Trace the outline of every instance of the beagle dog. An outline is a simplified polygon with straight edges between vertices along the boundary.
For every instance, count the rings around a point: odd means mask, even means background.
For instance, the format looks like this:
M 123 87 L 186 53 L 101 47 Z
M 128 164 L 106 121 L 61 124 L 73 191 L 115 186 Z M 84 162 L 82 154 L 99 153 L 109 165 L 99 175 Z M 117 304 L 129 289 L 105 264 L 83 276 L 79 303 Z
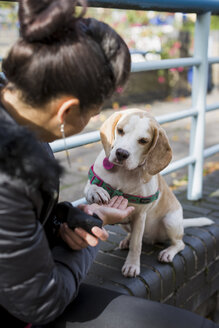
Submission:
M 122 226 L 128 232 L 127 236 L 120 244 L 120 249 L 129 249 L 126 260 L 122 268 L 122 272 L 125 277 L 134 277 L 140 274 L 140 257 L 142 245 L 142 241 L 152 244 L 158 242 L 170 241 L 170 246 L 163 250 L 159 253 L 158 260 L 166 263 L 171 262 L 176 254 L 184 249 L 185 245 L 183 241 L 184 227 L 211 225 L 213 221 L 206 218 L 189 219 L 183 220 L 183 213 L 181 205 L 162 177 L 159 173 L 169 164 L 172 158 L 172 151 L 166 133 L 153 116 L 144 110 L 136 109 L 129 109 L 114 113 L 105 121 L 101 127 L 100 132 L 103 148 L 89 172 L 89 180 L 85 188 L 85 197 L 89 203 L 107 204 L 111 197 L 115 195 L 122 195 L 129 200 L 130 204 L 136 208 Z

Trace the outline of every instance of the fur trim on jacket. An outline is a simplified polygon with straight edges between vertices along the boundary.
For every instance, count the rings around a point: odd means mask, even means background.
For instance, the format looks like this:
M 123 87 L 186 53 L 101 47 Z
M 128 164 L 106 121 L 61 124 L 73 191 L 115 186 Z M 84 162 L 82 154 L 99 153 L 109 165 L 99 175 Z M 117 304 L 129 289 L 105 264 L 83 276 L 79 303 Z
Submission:
M 26 128 L 17 124 L 9 114 L 8 114 L 0 103 L 0 171 L 8 175 L 13 178 L 23 180 L 30 187 L 34 189 L 39 189 L 50 192 L 57 186 L 57 181 L 63 171 L 63 169 L 55 159 L 49 145 L 39 142 L 36 138 L 33 133 Z

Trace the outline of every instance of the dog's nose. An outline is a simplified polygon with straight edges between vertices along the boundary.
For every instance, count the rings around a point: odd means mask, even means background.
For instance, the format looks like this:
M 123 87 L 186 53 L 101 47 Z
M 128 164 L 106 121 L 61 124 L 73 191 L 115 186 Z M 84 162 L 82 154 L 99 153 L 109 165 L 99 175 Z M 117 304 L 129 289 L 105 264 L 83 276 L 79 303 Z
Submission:
M 123 161 L 127 159 L 129 157 L 130 153 L 127 151 L 123 149 L 119 148 L 116 150 L 116 156 L 119 161 Z

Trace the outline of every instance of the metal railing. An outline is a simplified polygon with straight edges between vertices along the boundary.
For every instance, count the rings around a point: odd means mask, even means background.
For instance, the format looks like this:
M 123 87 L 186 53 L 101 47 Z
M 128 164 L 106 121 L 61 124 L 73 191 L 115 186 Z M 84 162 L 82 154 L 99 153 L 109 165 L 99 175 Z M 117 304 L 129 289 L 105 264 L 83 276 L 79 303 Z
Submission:
M 204 149 L 205 124 L 205 113 L 219 109 L 219 103 L 208 106 L 206 104 L 208 69 L 209 64 L 219 63 L 219 57 L 208 58 L 208 46 L 209 30 L 211 13 L 215 14 L 219 14 L 219 1 L 215 0 L 203 0 L 199 1 L 183 0 L 170 0 L 166 1 L 160 0 L 106 0 L 94 1 L 90 0 L 88 6 L 126 9 L 149 10 L 190 13 L 192 12 L 197 14 L 195 26 L 195 44 L 193 57 L 189 58 L 170 59 L 138 63 L 132 63 L 131 71 L 135 72 L 182 67 L 193 67 L 192 98 L 192 108 L 176 113 L 160 116 L 156 118 L 160 124 L 171 122 L 188 117 L 192 117 L 192 121 L 190 143 L 190 154 L 186 157 L 170 164 L 161 174 L 165 175 L 189 165 L 188 190 L 187 196 L 189 200 L 197 200 L 202 197 L 203 179 L 203 162 L 205 157 L 208 157 L 219 152 L 219 143 L 209 148 Z M 67 138 L 67 148 L 69 149 L 96 142 L 100 140 L 99 130 L 88 133 Z M 64 150 L 65 146 L 63 140 L 58 140 L 50 144 L 52 148 L 53 152 L 59 152 Z M 76 204 L 84 201 L 84 198 L 73 203 Z

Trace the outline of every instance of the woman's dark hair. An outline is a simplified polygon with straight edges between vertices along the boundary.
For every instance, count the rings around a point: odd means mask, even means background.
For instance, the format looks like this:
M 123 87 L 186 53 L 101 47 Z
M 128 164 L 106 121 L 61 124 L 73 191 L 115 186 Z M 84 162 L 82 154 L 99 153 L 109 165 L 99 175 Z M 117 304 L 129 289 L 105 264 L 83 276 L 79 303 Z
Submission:
M 112 95 L 118 86 L 122 86 L 127 80 L 130 70 L 130 55 L 127 46 L 120 36 L 109 25 L 91 18 L 82 18 L 86 10 L 86 4 L 84 0 L 20 0 L 19 5 L 20 37 L 4 60 L 2 66 L 3 71 L 8 81 L 8 87 L 20 89 L 25 101 L 35 106 L 39 106 L 60 95 L 65 94 L 74 96 L 78 98 L 82 109 L 95 105 L 101 105 L 105 99 Z M 75 9 L 78 4 L 82 6 L 81 16 L 76 17 Z

